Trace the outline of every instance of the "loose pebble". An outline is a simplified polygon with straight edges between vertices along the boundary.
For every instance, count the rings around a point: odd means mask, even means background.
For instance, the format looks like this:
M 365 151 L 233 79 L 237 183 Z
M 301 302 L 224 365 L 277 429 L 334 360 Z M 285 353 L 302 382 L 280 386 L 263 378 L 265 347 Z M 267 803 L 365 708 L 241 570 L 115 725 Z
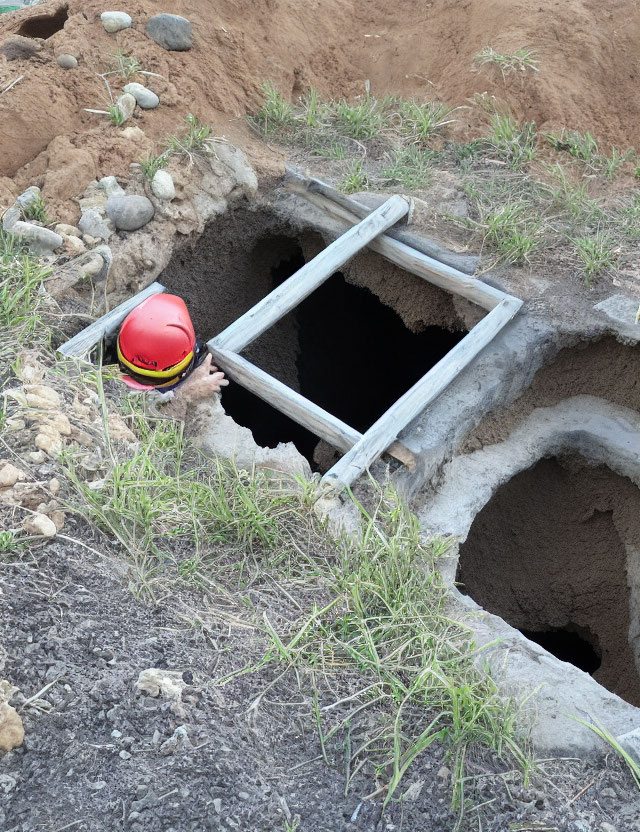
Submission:
M 57 223 L 54 228 L 55 232 L 63 236 L 65 235 L 70 236 L 81 237 L 81 231 L 75 226 L 63 223 Z
M 134 96 L 129 93 L 125 93 L 117 99 L 116 104 L 122 115 L 123 120 L 126 121 L 130 119 L 136 107 L 136 100 Z
M 119 184 L 115 176 L 111 175 L 112 176 L 106 176 L 100 179 L 99 183 L 103 189 L 107 197 L 114 196 L 125 196 L 125 191 Z M 129 92 L 125 86 L 125 92 Z
M 104 29 L 109 33 L 115 33 L 124 29 L 132 27 L 132 19 L 129 14 L 119 11 L 106 11 L 101 14 L 101 19 Z
M 146 34 L 166 50 L 173 51 L 185 51 L 192 48 L 192 30 L 191 23 L 186 18 L 176 15 L 163 13 L 154 16 L 147 21 Z
M 174 198 L 176 194 L 175 187 L 172 176 L 168 171 L 162 170 L 158 170 L 154 176 L 151 185 L 151 189 L 154 195 L 159 199 L 170 201 Z
M 123 750 L 119 752 L 119 757 L 124 760 L 127 760 L 131 758 L 131 753 L 125 750 Z
M 23 522 L 23 528 L 30 534 L 50 538 L 55 537 L 57 530 L 55 524 L 50 518 L 43 514 L 36 513 L 27 517 Z
M 130 83 L 124 86 L 124 92 L 133 95 L 138 105 L 143 109 L 154 109 L 158 107 L 159 103 L 159 97 L 151 90 L 139 83 Z
M 78 224 L 80 229 L 83 233 L 100 240 L 107 241 L 111 236 L 114 229 L 112 223 L 102 217 L 97 208 L 88 208 L 82 211 L 82 215 Z
M 6 463 L 0 470 L 0 488 L 11 488 L 20 480 L 24 479 L 25 477 L 24 473 L 19 469 L 10 463 Z
M 58 65 L 64 69 L 72 69 L 78 67 L 78 62 L 74 55 L 64 53 L 58 56 L 57 61 Z

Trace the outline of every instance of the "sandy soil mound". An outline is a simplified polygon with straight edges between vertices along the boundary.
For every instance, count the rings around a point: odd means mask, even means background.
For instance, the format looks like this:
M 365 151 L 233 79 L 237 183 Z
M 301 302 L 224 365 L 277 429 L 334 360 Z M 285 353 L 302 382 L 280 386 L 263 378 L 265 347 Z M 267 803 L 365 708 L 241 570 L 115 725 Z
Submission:
M 188 111 L 213 124 L 217 132 L 247 147 L 255 162 L 264 172 L 280 162 L 277 153 L 265 149 L 246 128 L 245 113 L 258 104 L 260 85 L 268 78 L 294 98 L 312 84 L 329 97 L 362 93 L 367 78 L 376 97 L 389 93 L 441 98 L 454 105 L 463 105 L 473 93 L 486 91 L 507 103 L 519 118 L 533 119 L 541 126 L 589 130 L 604 141 L 627 146 L 637 132 L 640 113 L 636 95 L 637 45 L 640 40 L 640 17 L 635 0 L 615 0 L 605 8 L 594 0 L 541 0 L 533 5 L 526 0 L 436 0 L 427 4 L 416 0 L 371 0 L 365 4 L 342 0 L 266 0 L 260 4 L 249 0 L 179 0 L 169 8 L 152 0 L 133 0 L 126 5 L 134 26 L 111 36 L 104 31 L 99 16 L 106 6 L 93 0 L 50 0 L 39 5 L 4 17 L 0 26 L 0 92 L 22 75 L 18 84 L 0 95 L 0 206 L 25 185 L 40 184 L 48 202 L 65 202 L 80 192 L 91 178 L 111 174 L 126 176 L 129 163 L 145 155 L 154 142 L 179 129 Z M 102 116 L 85 113 L 84 107 L 104 109 L 110 100 L 101 73 L 107 71 L 117 50 L 136 57 L 144 69 L 163 77 L 147 77 L 147 84 L 161 96 L 160 108 L 137 113 L 136 123 L 150 140 L 127 139 Z M 150 16 L 163 10 L 184 15 L 193 22 L 194 48 L 188 52 L 168 52 L 145 35 L 145 23 Z M 539 71 L 516 72 L 504 79 L 495 67 L 477 67 L 473 56 L 489 45 L 502 52 L 526 46 L 535 50 Z M 78 56 L 79 68 L 65 71 L 56 64 L 56 56 L 68 52 Z M 471 127 L 467 110 L 458 112 L 462 129 Z M 109 77 L 114 94 L 126 82 L 117 76 Z M 16 48 L 15 34 L 25 39 Z M 36 50 L 28 58 L 30 40 Z

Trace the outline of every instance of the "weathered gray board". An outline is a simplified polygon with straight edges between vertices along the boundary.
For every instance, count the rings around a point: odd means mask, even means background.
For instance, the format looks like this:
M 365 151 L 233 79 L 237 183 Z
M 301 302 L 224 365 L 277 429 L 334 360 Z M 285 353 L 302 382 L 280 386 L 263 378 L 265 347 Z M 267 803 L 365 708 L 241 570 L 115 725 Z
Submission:
M 346 235 L 341 236 L 324 251 L 225 330 L 207 344 L 219 366 L 231 377 L 346 454 L 322 479 L 338 491 L 347 486 L 393 443 L 400 431 L 448 386 L 452 381 L 514 316 L 522 305 L 522 301 L 465 274 L 413 248 L 397 238 L 407 233 L 394 231 L 391 237 L 377 224 L 378 233 L 369 235 L 368 247 L 405 269 L 450 292 L 466 298 L 491 311 L 459 344 L 406 393 L 363 435 L 256 367 L 236 354 L 292 309 L 328 278 L 327 265 L 334 270 L 348 260 L 326 254 L 344 241 Z M 389 206 L 393 198 L 362 219 L 365 207 L 317 180 L 289 174 L 289 188 L 351 226 L 350 232 L 363 227 L 376 213 Z M 350 243 L 348 250 L 354 254 L 358 247 Z
M 58 352 L 68 357 L 81 357 L 85 355 L 106 336 L 114 332 L 130 312 L 147 298 L 166 291 L 166 287 L 158 282 L 154 282 L 141 291 L 98 319 L 71 339 L 58 348 Z

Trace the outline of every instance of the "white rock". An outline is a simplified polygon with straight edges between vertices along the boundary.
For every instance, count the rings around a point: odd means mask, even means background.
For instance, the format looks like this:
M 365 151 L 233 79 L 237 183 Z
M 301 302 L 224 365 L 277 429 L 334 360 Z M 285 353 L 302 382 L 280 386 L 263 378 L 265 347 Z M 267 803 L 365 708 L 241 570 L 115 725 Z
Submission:
M 140 672 L 139 676 L 135 684 L 136 691 L 140 693 L 155 697 L 162 696 L 170 699 L 179 700 L 186 685 L 182 677 L 182 672 L 155 668 L 150 668 Z
M 159 99 L 156 93 L 139 83 L 132 82 L 124 86 L 124 92 L 131 94 L 135 97 L 137 104 L 143 109 L 154 109 L 158 107 L 159 103 Z
M 78 62 L 74 55 L 64 53 L 58 56 L 57 62 L 60 67 L 64 69 L 70 69 L 78 67 Z
M 101 178 L 99 182 L 103 189 L 107 197 L 114 196 L 112 195 L 121 196 L 125 195 L 125 190 L 118 184 L 116 177 L 112 175 Z M 125 92 L 128 92 L 127 88 L 125 86 Z
M 7 703 L 3 701 L 0 704 L 0 751 L 8 752 L 22 744 L 24 737 L 24 730 L 21 718 L 14 708 Z
M 57 391 L 47 385 L 37 384 L 24 385 L 24 391 L 26 394 L 26 403 L 30 406 L 34 407 L 59 408 L 61 400 Z
M 122 115 L 123 120 L 126 121 L 132 116 L 136 106 L 136 100 L 134 96 L 129 93 L 125 93 L 117 99 L 116 104 Z
M 23 472 L 10 463 L 6 463 L 0 470 L 0 488 L 9 488 L 14 486 L 17 481 L 25 479 L 25 476 Z
M 85 245 L 79 237 L 70 235 L 61 235 L 63 238 L 64 251 L 72 257 L 75 257 L 85 253 L 86 249 Z
M 50 518 L 43 514 L 36 513 L 27 517 L 23 522 L 23 528 L 30 534 L 50 538 L 55 537 L 57 530 L 55 523 Z
M 174 183 L 171 174 L 164 170 L 158 170 L 153 177 L 151 185 L 151 189 L 154 195 L 159 199 L 170 201 L 175 197 L 176 193 Z
M 67 224 L 63 223 L 59 223 L 54 227 L 55 232 L 63 236 L 65 235 L 79 237 L 81 236 L 81 232 L 77 227 Z
M 123 29 L 130 28 L 132 24 L 132 18 L 127 13 L 119 11 L 106 11 L 101 14 L 101 19 L 104 29 L 109 33 L 115 33 Z

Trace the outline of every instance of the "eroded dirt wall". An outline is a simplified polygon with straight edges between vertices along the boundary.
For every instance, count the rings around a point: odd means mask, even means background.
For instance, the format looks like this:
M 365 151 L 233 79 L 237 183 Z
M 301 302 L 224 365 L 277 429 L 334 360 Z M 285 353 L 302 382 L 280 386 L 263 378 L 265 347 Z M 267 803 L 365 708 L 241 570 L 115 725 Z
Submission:
M 597 341 L 561 350 L 555 359 L 536 374 L 531 384 L 516 401 L 486 418 L 466 439 L 458 452 L 468 453 L 505 440 L 517 425 L 537 407 L 550 407 L 565 398 L 578 395 L 590 395 L 599 397 L 618 405 L 640 411 L 640 346 L 631 347 L 620 343 L 610 336 Z
M 542 631 L 554 628 L 574 630 L 591 640 L 602 661 L 593 678 L 634 705 L 640 705 L 640 679 L 629 640 L 631 594 L 627 576 L 627 567 L 637 568 L 637 564 L 627 564 L 627 549 L 640 539 L 640 489 L 605 467 L 589 468 L 577 457 L 542 460 L 501 487 L 476 518 L 466 542 L 461 546 L 458 577 L 466 592 L 482 606 L 520 630 Z

